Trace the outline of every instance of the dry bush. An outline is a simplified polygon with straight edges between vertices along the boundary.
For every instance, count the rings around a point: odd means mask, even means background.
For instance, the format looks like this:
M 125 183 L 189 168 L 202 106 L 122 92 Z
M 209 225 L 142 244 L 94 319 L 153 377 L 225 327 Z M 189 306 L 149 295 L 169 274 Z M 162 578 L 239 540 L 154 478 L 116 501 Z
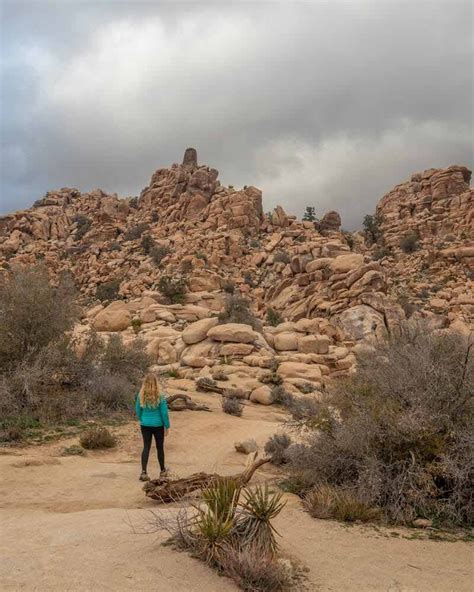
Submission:
M 156 245 L 151 248 L 149 252 L 152 259 L 155 265 L 159 266 L 165 257 L 171 253 L 171 249 L 169 247 L 162 245 Z
M 131 241 L 140 238 L 145 231 L 149 230 L 149 224 L 145 223 L 140 223 L 125 232 L 123 237 L 125 241 Z
M 250 307 L 250 301 L 242 296 L 228 295 L 226 299 L 224 309 L 218 316 L 219 321 L 221 324 L 232 323 L 237 323 L 248 324 L 254 329 L 261 330 L 261 323 L 255 316 Z
M 266 443 L 264 449 L 266 455 L 271 457 L 271 463 L 278 465 L 282 465 L 288 461 L 288 457 L 287 453 L 288 449 L 292 443 L 291 438 L 286 434 L 273 434 Z
M 121 281 L 122 280 L 116 279 L 99 284 L 96 288 L 96 298 L 102 302 L 105 302 L 115 300 L 119 297 L 119 292 Z
M 243 590 L 249 592 L 279 592 L 283 590 L 290 590 L 293 583 L 293 575 L 287 567 L 274 559 L 259 555 L 258 550 L 251 548 L 240 549 L 230 546 L 226 546 L 222 551 L 220 557 L 220 568 L 223 574 L 232 579 Z
M 46 268 L 40 264 L 30 268 L 14 267 L 11 273 L 2 275 L 0 279 L 0 370 L 5 370 L 46 345 L 71 327 L 77 317 L 77 309 L 74 302 L 75 292 L 67 278 L 62 277 L 58 287 L 54 287 L 50 284 Z
M 76 214 L 72 219 L 73 222 L 76 223 L 77 227 L 75 234 L 75 239 L 78 240 L 82 239 L 85 235 L 92 227 L 92 220 L 84 215 L 80 214 Z
M 419 242 L 420 238 L 417 232 L 413 232 L 403 237 L 400 241 L 400 247 L 403 252 L 408 254 L 414 252 L 420 248 Z
M 330 485 L 324 484 L 316 487 L 307 493 L 303 499 L 303 504 L 308 513 L 315 518 L 324 519 L 333 518 L 337 520 L 349 522 L 359 521 L 366 522 L 378 519 L 381 515 L 380 509 L 370 506 L 351 492 L 346 490 L 339 489 Z
M 243 412 L 244 405 L 242 403 L 238 398 L 230 397 L 224 396 L 226 397 L 222 397 L 221 404 L 223 412 L 231 415 L 241 417 Z
M 474 504 L 471 485 L 474 477 L 473 393 L 474 389 L 473 349 L 462 337 L 452 334 L 429 334 L 424 327 L 407 324 L 397 338 L 377 347 L 375 353 L 359 356 L 357 373 L 343 382 L 318 405 L 319 409 L 305 425 L 313 429 L 304 444 L 290 448 L 292 470 L 310 485 L 325 483 L 351 491 L 356 498 L 371 507 L 380 507 L 389 521 L 409 524 L 417 517 L 425 517 L 441 522 L 461 525 L 472 524 L 474 516 Z
M 273 257 L 273 261 L 275 262 L 279 262 L 287 264 L 290 263 L 291 258 L 288 252 L 287 251 L 279 250 L 280 251 L 276 251 Z
M 83 448 L 91 450 L 96 449 L 103 449 L 112 448 L 117 445 L 117 441 L 116 437 L 112 435 L 108 429 L 104 427 L 94 427 L 82 434 L 80 438 L 80 443 Z

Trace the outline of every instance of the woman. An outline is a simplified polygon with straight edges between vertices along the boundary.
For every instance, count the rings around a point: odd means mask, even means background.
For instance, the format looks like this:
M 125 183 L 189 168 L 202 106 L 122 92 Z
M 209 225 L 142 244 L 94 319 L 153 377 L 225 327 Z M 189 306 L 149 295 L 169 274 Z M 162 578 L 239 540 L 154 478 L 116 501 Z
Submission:
M 152 440 L 153 436 L 156 444 L 158 459 L 161 471 L 160 476 L 164 476 L 167 471 L 165 466 L 164 451 L 164 438 L 167 434 L 170 426 L 167 403 L 165 398 L 160 392 L 159 384 L 155 374 L 150 373 L 146 375 L 140 390 L 136 398 L 135 408 L 138 419 L 140 423 L 143 440 L 143 449 L 141 457 L 142 472 L 139 478 L 142 481 L 148 481 L 147 467 Z

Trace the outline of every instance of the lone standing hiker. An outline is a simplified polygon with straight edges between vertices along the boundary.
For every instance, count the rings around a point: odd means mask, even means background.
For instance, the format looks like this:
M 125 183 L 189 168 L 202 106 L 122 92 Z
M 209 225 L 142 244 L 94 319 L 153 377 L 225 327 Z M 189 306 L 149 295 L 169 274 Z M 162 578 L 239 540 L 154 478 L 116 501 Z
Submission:
M 147 466 L 153 436 L 156 444 L 158 460 L 161 471 L 160 476 L 164 476 L 167 471 L 165 464 L 164 445 L 164 441 L 165 437 L 168 433 L 170 426 L 167 402 L 164 396 L 160 391 L 160 386 L 155 374 L 149 373 L 145 377 L 140 390 L 137 395 L 135 405 L 136 413 L 140 424 L 143 441 L 143 449 L 141 457 L 142 472 L 139 478 L 142 481 L 148 481 Z

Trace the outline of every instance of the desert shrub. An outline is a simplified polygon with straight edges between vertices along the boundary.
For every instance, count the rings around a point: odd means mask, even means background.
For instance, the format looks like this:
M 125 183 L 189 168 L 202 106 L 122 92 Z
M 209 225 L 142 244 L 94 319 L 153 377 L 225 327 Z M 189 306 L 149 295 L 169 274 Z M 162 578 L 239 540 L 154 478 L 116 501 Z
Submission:
M 208 259 L 206 254 L 204 252 L 200 251 L 197 251 L 195 255 L 196 258 L 200 259 L 206 263 L 207 263 Z
M 271 461 L 273 464 L 280 465 L 286 463 L 288 459 L 287 456 L 287 450 L 292 442 L 290 437 L 286 434 L 274 434 L 266 443 L 264 449 L 266 455 L 271 457 Z
M 90 387 L 86 392 L 87 410 L 95 414 L 110 411 L 124 411 L 128 410 L 132 407 L 134 393 L 136 389 L 136 385 L 123 375 L 104 373 L 99 371 L 92 374 L 90 378 Z
M 417 232 L 413 232 L 403 237 L 400 241 L 400 247 L 403 252 L 408 254 L 414 252 L 420 248 L 419 241 L 419 236 Z
M 260 379 L 260 381 L 266 384 L 275 385 L 281 385 L 283 381 L 282 377 L 276 372 L 270 372 L 267 374 L 263 375 Z
M 148 255 L 155 244 L 155 243 L 152 237 L 148 234 L 144 234 L 141 238 L 140 245 L 143 251 L 146 255 Z
M 372 258 L 377 261 L 385 257 L 387 257 L 391 255 L 391 250 L 387 247 L 380 247 L 376 249 L 372 255 Z
M 145 344 L 140 338 L 136 339 L 129 344 L 125 345 L 120 334 L 114 333 L 110 337 L 104 348 L 99 361 L 99 367 L 102 372 L 119 375 L 124 377 L 134 384 L 139 384 L 151 363 L 151 359 L 146 351 Z
M 180 264 L 181 272 L 184 274 L 189 274 L 193 269 L 193 264 L 191 259 L 183 259 Z
M 97 299 L 103 302 L 111 301 L 118 299 L 121 280 L 115 279 L 100 284 L 97 286 L 95 295 Z
M 159 266 L 165 257 L 169 255 L 171 251 L 170 248 L 164 245 L 154 245 L 150 251 L 150 255 L 155 265 Z
M 217 369 L 212 372 L 212 378 L 216 381 L 225 381 L 229 380 L 229 379 L 227 375 L 224 371 Z
M 292 403 L 294 399 L 293 395 L 286 390 L 281 384 L 277 384 L 272 390 L 272 396 L 274 403 L 280 404 L 285 407 L 289 407 Z
M 229 279 L 225 279 L 221 281 L 221 286 L 223 290 L 223 291 L 229 294 L 234 294 L 235 290 L 235 285 L 233 281 Z
M 80 214 L 76 214 L 71 220 L 76 224 L 77 228 L 75 234 L 75 239 L 80 240 L 90 229 L 92 225 L 92 220 L 84 215 Z
M 225 396 L 221 400 L 221 404 L 223 412 L 231 415 L 238 416 L 238 417 L 242 416 L 243 410 L 243 403 L 237 398 Z
M 290 263 L 291 258 L 290 257 L 289 253 L 287 251 L 279 250 L 280 251 L 276 251 L 273 257 L 273 261 L 276 263 L 280 262 L 286 264 Z
M 213 482 L 211 486 L 202 492 L 200 505 L 194 507 L 193 513 L 184 507 L 175 518 L 167 519 L 160 515 L 155 515 L 155 529 L 166 530 L 171 536 L 170 542 L 177 549 L 186 550 L 216 569 L 222 574 L 231 577 L 242 589 L 255 592 L 282 591 L 292 585 L 293 572 L 278 561 L 278 547 L 272 522 L 284 507 L 281 494 L 271 492 L 267 485 L 254 487 L 254 489 L 244 488 L 234 479 L 222 478 Z
M 167 371 L 167 376 L 170 378 L 176 378 L 174 379 L 180 378 L 180 373 L 178 369 L 173 369 L 173 368 Z
M 418 516 L 453 524 L 472 524 L 474 516 L 474 506 L 470 485 L 474 471 L 473 454 L 473 411 L 474 373 L 472 349 L 463 338 L 454 334 L 431 334 L 424 328 L 406 324 L 398 337 L 377 346 L 375 353 L 358 356 L 358 373 L 338 384 L 334 391 L 328 394 L 309 424 L 312 428 L 306 441 L 290 450 L 291 466 L 298 475 L 303 475 L 308 484 L 318 485 L 325 484 L 347 490 L 369 507 L 380 507 L 388 521 L 410 523 Z
M 149 230 L 149 223 L 140 223 L 126 231 L 123 237 L 125 241 L 130 241 L 139 239 L 145 231 Z
M 116 437 L 112 435 L 108 429 L 104 427 L 94 427 L 84 432 L 80 438 L 80 443 L 83 448 L 92 450 L 95 449 L 103 449 L 112 448 L 117 445 L 117 441 Z
M 260 328 L 261 324 L 256 318 L 250 308 L 250 301 L 242 296 L 229 295 L 226 299 L 224 310 L 218 315 L 219 322 L 222 324 L 231 323 L 241 323 L 250 325 L 253 329 Z
M 409 298 L 406 294 L 402 294 L 398 296 L 397 301 L 400 305 L 404 311 L 406 318 L 409 319 L 418 308 L 416 304 L 410 301 Z
M 305 383 L 300 383 L 296 384 L 297 387 L 300 392 L 304 394 L 309 394 L 315 391 L 316 389 L 315 385 L 313 383 L 309 382 L 303 382 Z
M 252 248 L 260 248 L 261 244 L 260 243 L 257 239 L 253 238 L 252 237 L 249 241 L 249 246 Z
M 247 271 L 245 272 L 244 272 L 243 276 L 245 284 L 249 285 L 251 287 L 256 287 L 257 285 L 257 283 L 252 272 L 248 271 Z
M 359 521 L 364 522 L 372 521 L 380 518 L 381 514 L 379 509 L 368 505 L 365 501 L 359 499 L 352 492 L 334 487 L 330 485 L 324 484 L 318 486 L 306 493 L 303 499 L 303 505 L 310 515 L 315 518 L 323 519 L 327 519 L 331 518 L 342 521 L 349 522 Z
M 120 243 L 115 241 L 111 243 L 109 249 L 110 247 L 110 251 L 121 251 L 122 248 Z
M 43 347 L 58 337 L 72 326 L 77 316 L 77 309 L 74 302 L 75 294 L 73 287 L 62 278 L 58 287 L 54 287 L 50 284 L 46 268 L 39 264 L 30 268 L 14 267 L 10 273 L 2 274 L 0 278 L 0 369 L 5 369 Z
M 84 455 L 85 451 L 81 446 L 77 445 L 70 445 L 72 446 L 65 447 L 62 449 L 61 454 L 63 456 L 80 456 Z
M 131 322 L 132 329 L 134 330 L 135 334 L 138 334 L 140 331 L 142 326 L 142 322 L 140 318 L 133 318 Z
M 172 303 L 183 303 L 185 298 L 187 284 L 185 278 L 181 277 L 173 277 L 165 275 L 159 279 L 158 287 L 161 293 Z
M 138 209 L 138 204 L 139 206 L 138 199 L 140 199 L 136 196 L 129 198 L 128 203 L 131 209 Z

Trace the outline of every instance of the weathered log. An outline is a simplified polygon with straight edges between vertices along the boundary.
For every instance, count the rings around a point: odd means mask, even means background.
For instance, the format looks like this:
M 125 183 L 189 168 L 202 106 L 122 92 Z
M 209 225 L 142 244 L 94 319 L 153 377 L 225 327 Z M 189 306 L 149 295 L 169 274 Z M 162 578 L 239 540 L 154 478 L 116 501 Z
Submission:
M 160 503 L 166 503 L 178 501 L 183 497 L 188 494 L 198 490 L 207 488 L 217 481 L 222 480 L 234 480 L 241 486 L 246 485 L 250 480 L 257 469 L 271 460 L 268 457 L 257 459 L 258 452 L 249 455 L 248 465 L 244 471 L 236 475 L 230 476 L 224 476 L 217 474 L 209 474 L 202 472 L 193 474 L 187 478 L 173 479 L 162 478 L 149 481 L 143 486 L 146 496 Z
M 211 409 L 207 406 L 202 404 L 198 404 L 193 401 L 188 395 L 182 394 L 174 394 L 167 397 L 167 401 L 169 409 L 173 411 L 191 410 L 196 411 L 206 411 L 211 412 Z

